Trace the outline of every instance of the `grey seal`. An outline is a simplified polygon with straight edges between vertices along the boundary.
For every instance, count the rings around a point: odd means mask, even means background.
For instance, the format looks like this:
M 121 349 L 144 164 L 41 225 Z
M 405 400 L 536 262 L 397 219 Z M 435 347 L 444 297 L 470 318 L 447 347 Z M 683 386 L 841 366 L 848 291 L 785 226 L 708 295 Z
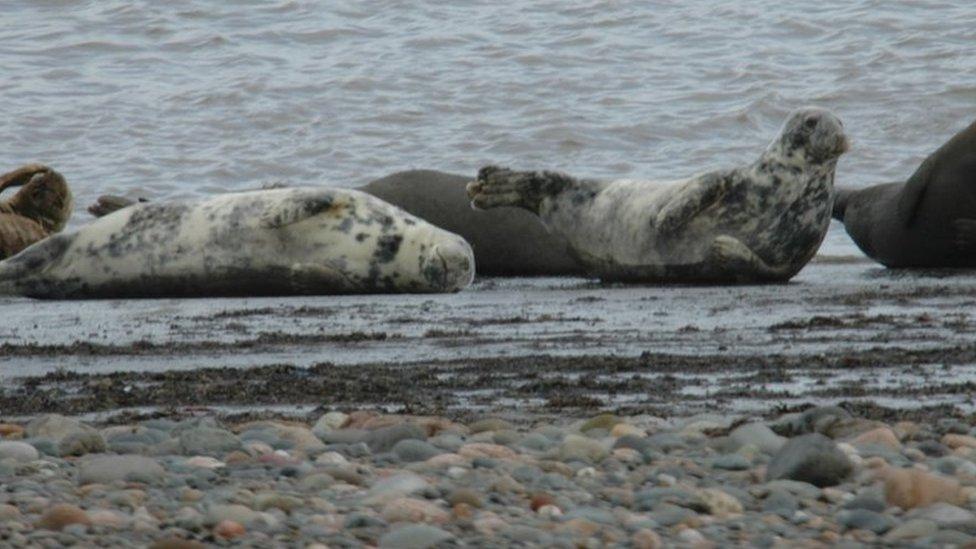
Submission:
M 866 255 L 890 268 L 937 267 L 957 268 L 976 267 L 976 121 L 953 137 L 925 159 L 907 181 L 881 184 L 861 189 L 838 187 L 833 212 L 834 218 L 842 222 L 851 238 Z
M 72 234 L 59 233 L 0 263 L 0 294 L 50 298 L 192 297 L 418 292 L 455 292 L 467 286 L 473 280 L 475 264 L 470 246 L 459 236 L 443 230 L 363 192 L 337 188 L 292 188 L 222 194 L 207 199 L 136 204 L 100 218 Z
M 551 232 L 545 227 L 537 216 L 518 208 L 497 208 L 486 212 L 471 209 L 465 186 L 473 177 L 433 170 L 416 169 L 398 172 L 367 183 L 357 189 L 375 196 L 441 228 L 461 236 L 473 247 L 479 276 L 570 276 L 583 274 L 583 267 L 571 256 L 566 239 Z M 88 208 L 94 216 L 101 216 L 132 204 L 132 200 L 123 197 L 104 195 Z
M 568 240 L 573 252 L 592 274 L 607 281 L 697 283 L 741 283 L 788 281 L 814 256 L 827 231 L 831 216 L 833 181 L 837 160 L 850 146 L 839 119 L 825 109 L 807 108 L 791 113 L 779 135 L 756 160 L 744 166 L 705 173 L 687 179 L 665 182 L 618 180 L 609 182 L 575 178 L 558 172 L 509 170 L 492 166 L 481 168 L 477 179 L 467 187 L 475 208 L 517 206 L 537 214 L 548 226 Z

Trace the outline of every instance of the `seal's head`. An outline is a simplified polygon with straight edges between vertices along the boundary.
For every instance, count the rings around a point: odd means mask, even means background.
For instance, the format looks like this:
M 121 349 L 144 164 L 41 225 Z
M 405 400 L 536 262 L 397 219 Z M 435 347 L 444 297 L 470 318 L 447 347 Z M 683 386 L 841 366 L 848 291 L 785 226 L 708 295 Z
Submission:
M 770 147 L 770 151 L 782 157 L 783 162 L 789 164 L 833 167 L 840 156 L 849 149 L 850 145 L 841 121 L 829 111 L 821 108 L 810 107 L 794 111 L 787 120 L 779 136 Z
M 36 221 L 47 231 L 53 233 L 62 230 L 70 217 L 73 205 L 71 192 L 63 176 L 54 170 L 42 165 L 32 164 L 0 177 L 0 192 L 9 187 L 23 186 L 8 202 L 9 208 L 15 213 Z

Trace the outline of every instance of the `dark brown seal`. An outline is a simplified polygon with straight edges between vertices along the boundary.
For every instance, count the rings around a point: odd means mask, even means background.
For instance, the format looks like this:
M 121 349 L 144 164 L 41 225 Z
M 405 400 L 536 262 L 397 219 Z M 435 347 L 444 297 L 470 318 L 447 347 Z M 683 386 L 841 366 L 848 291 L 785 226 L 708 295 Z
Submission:
M 21 187 L 17 193 L 7 201 L 0 201 L 0 259 L 12 256 L 34 243 L 62 230 L 70 216 L 72 208 L 72 194 L 63 176 L 49 167 L 38 164 L 30 164 L 0 176 L 0 193 L 9 187 Z
M 833 210 L 833 217 L 843 222 L 849 235 L 866 255 L 890 268 L 937 267 L 966 268 L 976 267 L 976 121 L 928 156 L 906 182 L 886 183 L 862 189 L 838 188 Z

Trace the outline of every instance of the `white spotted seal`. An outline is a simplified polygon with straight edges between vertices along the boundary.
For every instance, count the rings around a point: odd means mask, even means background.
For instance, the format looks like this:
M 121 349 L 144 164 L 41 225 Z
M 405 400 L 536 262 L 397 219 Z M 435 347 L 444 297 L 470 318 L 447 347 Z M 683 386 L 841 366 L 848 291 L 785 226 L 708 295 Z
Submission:
M 329 188 L 294 188 L 231 193 L 201 200 L 145 203 L 127 207 L 99 219 L 74 233 L 55 235 L 0 263 L 0 293 L 42 298 L 194 297 L 409 292 L 454 292 L 466 287 L 474 277 L 474 259 L 469 245 L 460 237 L 438 228 L 372 196 L 352 190 Z
M 837 188 L 833 217 L 843 222 L 848 234 L 866 255 L 890 268 L 976 268 L 976 121 L 957 134 L 926 158 L 906 182 L 885 183 L 861 189 Z
M 791 113 L 780 134 L 755 161 L 745 166 L 706 173 L 687 179 L 663 183 L 628 180 L 604 182 L 574 178 L 557 172 L 518 172 L 491 166 L 482 169 L 467 190 L 475 208 L 518 206 L 538 214 L 549 227 L 567 238 L 574 253 L 592 274 L 606 280 L 649 282 L 735 283 L 787 281 L 814 256 L 829 227 L 835 166 L 839 156 L 849 148 L 840 120 L 824 109 L 808 108 Z
M 11 187 L 22 187 L 10 199 L 0 202 L 0 260 L 12 256 L 34 243 L 62 230 L 70 217 L 73 205 L 71 192 L 63 176 L 49 167 L 39 164 L 29 164 L 0 176 L 0 193 Z
M 497 208 L 485 211 L 472 210 L 465 186 L 473 177 L 433 170 L 417 169 L 397 172 L 370 182 L 357 189 L 377 197 L 396 206 L 441 228 L 462 236 L 471 246 L 474 251 L 478 276 L 568 276 L 584 274 L 582 266 L 571 256 L 566 239 L 548 230 L 537 216 L 518 208 Z M 132 199 L 104 194 L 87 210 L 98 217 L 134 203 Z M 518 246 L 510 245 L 517 240 Z

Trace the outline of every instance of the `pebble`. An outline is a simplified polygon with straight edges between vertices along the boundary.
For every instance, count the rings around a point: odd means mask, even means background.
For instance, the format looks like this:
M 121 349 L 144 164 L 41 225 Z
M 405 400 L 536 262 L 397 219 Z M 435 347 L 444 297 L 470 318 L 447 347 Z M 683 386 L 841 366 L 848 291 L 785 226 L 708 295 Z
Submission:
M 398 522 L 407 522 L 416 523 L 421 522 L 443 524 L 449 520 L 450 515 L 447 511 L 432 503 L 414 498 L 401 497 L 390 500 L 384 507 L 381 514 L 384 520 L 391 523 Z
M 61 530 L 70 525 L 77 524 L 88 526 L 93 524 L 87 513 L 76 505 L 66 504 L 58 504 L 51 507 L 44 512 L 35 525 L 38 528 L 50 530 Z
M 960 501 L 960 486 L 956 480 L 917 469 L 908 469 L 886 468 L 880 473 L 884 480 L 884 495 L 888 504 L 906 509 L 926 506 L 939 501 L 955 503 Z
M 216 524 L 213 529 L 214 536 L 221 539 L 230 540 L 246 535 L 246 528 L 238 522 L 231 520 L 222 520 Z
M 389 452 L 399 441 L 409 439 L 426 440 L 427 436 L 425 431 L 418 426 L 411 423 L 400 423 L 400 424 L 379 428 L 368 433 L 365 437 L 364 441 L 374 453 Z
M 735 443 L 735 450 L 747 445 L 752 445 L 757 447 L 763 452 L 767 454 L 773 454 L 779 451 L 786 442 L 786 439 L 772 431 L 768 426 L 762 423 L 750 423 L 739 426 L 729 434 L 729 438 Z
M 396 443 L 392 448 L 392 452 L 401 460 L 407 462 L 424 461 L 445 452 L 435 446 L 425 441 L 413 439 L 404 439 Z
M 68 434 L 61 439 L 58 445 L 59 452 L 61 456 L 80 456 L 92 453 L 104 453 L 107 449 L 106 442 L 100 433 L 92 430 L 90 431 L 81 431 Z
M 587 463 L 598 463 L 610 454 L 610 448 L 599 441 L 587 437 L 571 434 L 564 439 L 559 449 L 558 454 L 559 459 L 564 462 L 573 461 L 581 461 Z
M 18 462 L 28 462 L 38 459 L 39 453 L 35 447 L 30 444 L 24 442 L 13 440 L 0 440 L 0 460 L 9 459 Z
M 848 477 L 853 469 L 853 465 L 848 457 L 837 446 L 832 440 L 818 433 L 814 433 L 790 439 L 773 457 L 767 467 L 767 480 L 786 479 L 808 482 L 818 487 L 835 486 Z
M 105 455 L 91 458 L 81 464 L 78 476 L 78 483 L 83 485 L 92 483 L 107 484 L 117 481 L 127 481 L 151 484 L 161 483 L 165 477 L 165 470 L 155 459 L 138 455 Z
M 383 549 L 425 549 L 454 539 L 454 535 L 442 529 L 428 525 L 407 525 L 390 531 L 380 538 L 378 546 Z

